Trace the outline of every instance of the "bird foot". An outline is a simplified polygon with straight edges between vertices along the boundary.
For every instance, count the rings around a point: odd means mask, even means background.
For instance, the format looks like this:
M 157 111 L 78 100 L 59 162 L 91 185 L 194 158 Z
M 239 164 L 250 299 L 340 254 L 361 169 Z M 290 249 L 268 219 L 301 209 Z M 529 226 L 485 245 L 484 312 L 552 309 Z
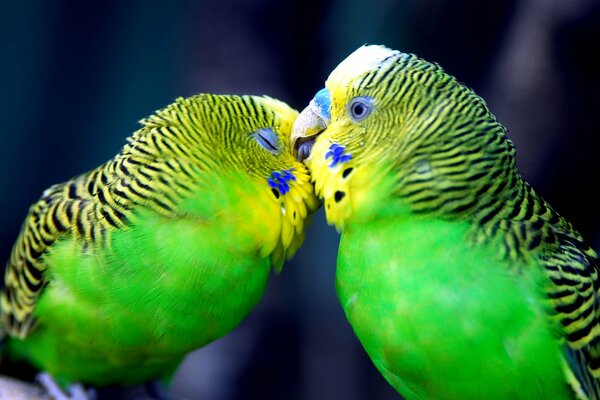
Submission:
M 96 394 L 95 390 L 91 389 L 86 390 L 80 383 L 72 384 L 68 387 L 66 393 L 49 373 L 41 373 L 37 375 L 36 380 L 46 391 L 51 400 L 96 400 Z

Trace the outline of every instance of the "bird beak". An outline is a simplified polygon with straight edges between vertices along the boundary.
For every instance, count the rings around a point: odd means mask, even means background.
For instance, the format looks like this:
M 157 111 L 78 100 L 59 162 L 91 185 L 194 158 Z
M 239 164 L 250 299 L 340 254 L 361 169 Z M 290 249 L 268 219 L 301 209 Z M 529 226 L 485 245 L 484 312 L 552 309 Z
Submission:
M 315 96 L 304 110 L 300 113 L 293 126 L 290 139 L 293 152 L 297 159 L 302 162 L 309 157 L 316 138 L 321 132 L 325 130 L 330 122 L 330 97 L 328 89 L 321 89 Z

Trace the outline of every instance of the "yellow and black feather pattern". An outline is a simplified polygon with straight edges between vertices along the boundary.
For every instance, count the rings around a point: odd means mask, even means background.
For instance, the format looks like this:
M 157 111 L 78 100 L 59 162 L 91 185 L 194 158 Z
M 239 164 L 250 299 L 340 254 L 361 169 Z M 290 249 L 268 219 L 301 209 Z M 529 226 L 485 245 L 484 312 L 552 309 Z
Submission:
M 167 145 L 161 130 L 155 129 L 128 146 L 113 160 L 86 174 L 66 182 L 50 187 L 30 209 L 10 257 L 5 274 L 5 287 L 1 299 L 3 327 L 11 336 L 25 337 L 35 323 L 32 314 L 36 302 L 47 281 L 44 277 L 45 268 L 44 255 L 48 248 L 58 240 L 69 236 L 81 244 L 84 254 L 90 246 L 108 246 L 111 231 L 123 228 L 133 216 L 131 211 L 134 206 L 142 205 L 164 215 L 171 215 L 178 200 L 190 192 L 196 174 L 190 163 L 182 162 L 184 158 L 173 156 L 165 159 L 165 154 L 172 154 L 180 148 Z
M 484 101 L 463 85 L 458 85 L 453 97 L 445 95 L 446 101 L 436 102 L 436 112 L 444 116 L 433 120 L 417 119 L 419 126 L 410 126 L 411 132 L 418 132 L 418 145 L 410 140 L 403 142 L 416 147 L 402 150 L 411 154 L 410 173 L 399 177 L 399 196 L 409 200 L 415 212 L 435 213 L 452 218 L 470 216 L 474 221 L 473 243 L 501 238 L 502 245 L 499 252 L 502 257 L 514 261 L 535 259 L 544 267 L 549 280 L 546 292 L 558 320 L 562 326 L 567 355 L 566 361 L 576 379 L 570 383 L 574 386 L 574 391 L 584 398 L 600 399 L 600 287 L 598 255 L 583 240 L 580 234 L 533 190 L 517 171 L 514 160 L 515 152 L 512 142 L 505 137 L 506 130 L 489 111 Z M 415 76 L 407 76 L 406 82 L 420 82 L 419 89 L 433 86 L 442 94 L 446 85 L 455 80 L 432 63 L 426 67 L 414 69 Z M 405 93 L 410 93 L 411 84 L 402 84 Z M 415 101 L 410 108 L 428 107 Z M 436 132 L 444 132 L 444 138 L 436 137 Z
M 279 167 L 275 158 L 266 151 L 255 155 L 248 165 L 248 157 L 239 151 L 239 145 L 231 133 L 272 126 L 278 122 L 277 112 L 283 113 L 290 128 L 297 113 L 276 100 L 249 96 L 224 96 L 204 94 L 180 99 L 141 122 L 143 127 L 128 138 L 128 142 L 116 157 L 92 171 L 47 189 L 42 196 L 30 209 L 7 264 L 5 275 L 5 286 L 0 299 L 1 323 L 5 334 L 24 338 L 36 324 L 33 312 L 43 288 L 48 284 L 44 257 L 50 247 L 59 240 L 68 239 L 80 244 L 83 253 L 93 250 L 93 246 L 110 246 L 110 236 L 113 231 L 125 229 L 137 220 L 134 209 L 145 208 L 168 217 L 178 215 L 177 204 L 196 189 L 199 181 L 207 171 L 223 171 L 225 167 L 238 168 L 245 165 L 245 172 L 257 174 L 264 182 L 265 192 L 270 193 L 267 170 Z M 294 218 L 288 217 L 287 242 L 278 250 L 280 258 L 296 249 L 303 238 L 304 219 L 308 211 L 312 213 L 318 206 L 307 171 L 297 171 L 290 195 L 273 197 L 282 207 L 287 207 Z M 216 147 L 221 153 L 216 154 Z
M 343 142 L 351 160 L 343 165 L 333 166 L 325 161 L 327 148 L 320 146 L 310 162 L 317 192 L 324 197 L 329 221 L 341 227 L 354 210 L 348 206 L 359 199 L 377 199 L 377 193 L 390 189 L 391 199 L 399 199 L 415 213 L 433 214 L 442 218 L 471 221 L 473 246 L 485 242 L 501 242 L 497 253 L 513 265 L 529 265 L 532 260 L 544 267 L 549 280 L 546 292 L 554 313 L 562 328 L 573 389 L 581 398 L 600 399 L 600 262 L 597 254 L 583 240 L 580 234 L 541 198 L 520 175 L 515 165 L 515 148 L 506 135 L 506 130 L 489 110 L 484 100 L 443 70 L 439 65 L 425 61 L 414 55 L 390 51 L 388 56 L 358 77 L 354 64 L 336 69 L 328 79 L 336 84 L 330 87 L 332 98 L 353 98 L 357 96 L 368 96 L 375 99 L 375 112 L 381 113 L 379 118 L 365 119 L 364 123 L 351 125 L 356 130 L 343 136 Z M 334 107 L 345 107 L 347 103 L 332 103 L 332 115 L 344 115 L 346 111 Z M 360 183 L 351 187 L 347 179 L 350 174 Z M 340 193 L 354 201 L 340 201 L 334 196 Z M 393 176 L 391 185 L 382 176 Z M 332 135 L 331 146 L 337 145 Z M 370 140 L 364 140 L 366 131 Z
M 404 150 L 412 152 L 410 174 L 400 177 L 399 195 L 408 200 L 415 212 L 436 213 L 453 218 L 471 216 L 474 228 L 473 239 L 474 243 L 501 238 L 502 245 L 499 252 L 502 257 L 515 261 L 536 259 L 544 268 L 550 281 L 545 291 L 562 327 L 567 350 L 567 363 L 578 381 L 571 382 L 575 391 L 593 399 L 600 399 L 600 280 L 598 274 L 600 266 L 598 256 L 583 240 L 580 234 L 533 190 L 517 171 L 514 160 L 515 150 L 511 141 L 506 138 L 506 129 L 497 122 L 483 101 L 467 88 L 461 86 L 455 97 L 446 102 L 439 102 L 437 112 L 444 113 L 445 104 L 452 105 L 444 117 L 421 123 L 410 128 L 420 134 L 417 148 Z M 427 74 L 417 77 L 407 77 L 409 81 L 423 81 L 434 78 L 435 74 Z M 445 78 L 436 83 L 443 90 L 446 81 L 454 78 Z M 443 140 L 436 136 L 435 132 L 445 132 Z M 434 72 L 440 67 L 432 66 Z
M 599 295 L 600 285 L 599 272 L 600 264 L 598 256 L 584 241 L 579 233 L 541 198 L 533 190 L 527 183 L 519 179 L 515 184 L 518 190 L 511 192 L 511 197 L 503 198 L 504 207 L 483 209 L 477 216 L 480 226 L 475 235 L 480 242 L 493 237 L 501 237 L 503 245 L 501 252 L 504 257 L 514 261 L 534 259 L 542 265 L 549 280 L 545 290 L 554 313 L 553 317 L 561 324 L 566 353 L 566 362 L 575 378 L 569 382 L 582 398 L 600 399 L 600 310 Z

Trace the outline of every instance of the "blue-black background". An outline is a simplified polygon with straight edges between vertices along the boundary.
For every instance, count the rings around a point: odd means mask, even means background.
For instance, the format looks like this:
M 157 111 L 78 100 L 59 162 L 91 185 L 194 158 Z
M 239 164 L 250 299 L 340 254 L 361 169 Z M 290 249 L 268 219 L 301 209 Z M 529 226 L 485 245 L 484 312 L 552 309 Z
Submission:
M 575 225 L 595 248 L 600 250 L 600 210 L 597 197 L 600 147 L 598 120 L 600 108 L 600 2 L 592 0 L 523 0 L 519 1 L 435 0 L 360 1 L 356 0 L 255 0 L 173 1 L 109 0 L 93 2 L 69 1 L 2 1 L 0 8 L 0 264 L 6 260 L 28 207 L 46 187 L 97 166 L 117 153 L 139 120 L 178 97 L 203 92 L 271 95 L 302 110 L 338 62 L 361 44 L 382 44 L 435 61 L 483 96 L 517 145 L 517 163 L 527 179 L 561 213 Z M 326 226 L 322 212 L 316 214 L 305 245 L 279 276 L 272 278 L 263 302 L 239 328 L 223 339 L 189 356 L 174 380 L 173 392 L 184 398 L 209 400 L 258 399 L 390 399 L 399 398 L 372 366 L 351 331 L 336 300 L 334 288 L 335 261 L 338 237 L 334 229 Z M 118 396 L 114 391 L 103 398 Z

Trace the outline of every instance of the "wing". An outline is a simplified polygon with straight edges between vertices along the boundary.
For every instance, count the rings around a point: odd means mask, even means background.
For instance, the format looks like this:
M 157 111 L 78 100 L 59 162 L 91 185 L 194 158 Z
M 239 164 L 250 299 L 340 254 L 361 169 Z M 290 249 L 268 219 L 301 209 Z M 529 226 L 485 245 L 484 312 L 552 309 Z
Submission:
M 566 343 L 566 361 L 570 370 L 568 374 L 570 382 L 574 390 L 583 398 L 600 399 L 600 281 L 599 276 L 600 264 L 597 254 L 583 242 L 578 233 L 555 229 L 554 233 L 558 246 L 558 250 L 551 252 L 549 256 L 543 258 L 543 263 L 552 283 L 547 291 L 562 327 Z
M 501 251 L 508 259 L 519 260 L 534 257 L 544 269 L 549 280 L 545 289 L 549 302 L 549 310 L 561 329 L 559 338 L 564 342 L 567 379 L 579 399 L 600 399 L 600 262 L 597 254 L 584 241 L 581 235 L 526 183 L 522 182 L 521 190 L 512 199 L 511 209 L 495 219 L 486 217 L 479 234 L 488 238 L 500 231 L 505 245 Z
M 79 184 L 82 178 L 64 183 L 55 185 L 46 190 L 38 201 L 32 205 L 23 225 L 19 236 L 14 246 L 5 270 L 5 287 L 0 298 L 2 323 L 4 329 L 10 336 L 25 337 L 35 324 L 33 313 L 37 300 L 44 288 L 48 283 L 46 273 L 47 265 L 44 260 L 48 250 L 56 241 L 69 236 L 74 237 L 74 232 L 84 230 L 83 224 L 79 224 L 81 229 L 73 229 L 79 220 L 83 221 L 82 214 L 88 213 L 92 202 L 88 196 L 84 196 Z
M 160 132 L 159 126 L 152 125 L 149 121 L 147 127 L 137 132 L 120 154 L 107 163 L 88 173 L 49 188 L 31 208 L 12 251 L 5 273 L 5 287 L 0 299 L 1 322 L 5 332 L 12 336 L 23 338 L 34 328 L 36 322 L 33 314 L 38 298 L 48 283 L 47 264 L 44 259 L 53 244 L 60 240 L 72 240 L 80 242 L 82 254 L 91 253 L 97 245 L 103 247 L 110 245 L 110 234 L 117 229 L 127 229 L 127 223 L 135 218 L 133 210 L 137 207 L 144 207 L 163 215 L 172 216 L 178 200 L 189 194 L 197 175 L 192 164 L 186 158 L 168 154 L 168 144 Z
M 585 243 L 582 236 L 526 183 L 519 208 L 523 217 L 519 220 L 512 220 L 507 236 L 506 247 L 525 253 L 533 254 L 540 262 L 549 278 L 546 293 L 554 312 L 553 317 L 559 322 L 564 343 L 567 378 L 578 398 L 583 399 L 600 399 L 600 262 L 597 253 Z M 516 247 L 510 243 L 520 243 Z

